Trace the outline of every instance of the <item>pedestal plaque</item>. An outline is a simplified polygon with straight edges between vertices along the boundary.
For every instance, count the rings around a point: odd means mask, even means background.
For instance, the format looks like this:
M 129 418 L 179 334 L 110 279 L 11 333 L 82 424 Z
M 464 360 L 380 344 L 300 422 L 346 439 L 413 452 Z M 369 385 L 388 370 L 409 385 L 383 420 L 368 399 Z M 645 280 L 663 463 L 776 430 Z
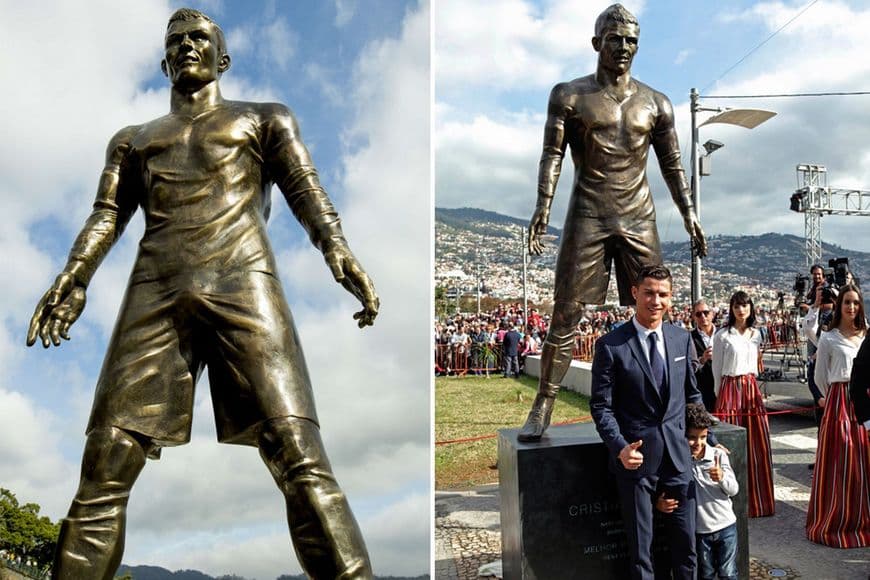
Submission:
M 607 450 L 592 423 L 551 427 L 539 443 L 521 443 L 516 440 L 517 429 L 500 430 L 498 458 L 501 500 L 502 558 L 506 580 L 562 580 L 566 578 L 603 579 L 620 579 L 628 577 L 627 549 L 615 479 L 607 467 Z M 746 517 L 746 442 L 744 429 L 721 423 L 714 430 L 720 442 L 731 450 L 730 459 L 742 491 L 732 500 L 738 520 L 738 571 L 741 578 L 748 578 L 748 529 Z M 668 578 L 669 560 L 664 536 L 658 525 L 653 548 L 657 572 Z

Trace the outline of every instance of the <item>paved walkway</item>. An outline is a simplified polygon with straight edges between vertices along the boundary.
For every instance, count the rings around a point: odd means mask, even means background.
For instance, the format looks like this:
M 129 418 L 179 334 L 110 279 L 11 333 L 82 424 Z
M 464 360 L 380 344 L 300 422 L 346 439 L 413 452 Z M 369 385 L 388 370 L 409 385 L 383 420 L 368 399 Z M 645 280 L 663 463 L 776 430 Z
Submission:
M 814 544 L 806 540 L 804 530 L 812 473 L 806 466 L 814 461 L 816 442 L 816 430 L 811 415 L 805 414 L 774 415 L 770 417 L 776 503 L 776 516 L 750 520 L 750 579 L 780 578 L 814 580 L 870 580 L 870 548 L 840 550 Z M 460 580 L 477 578 L 479 566 L 501 559 L 501 547 L 499 524 L 499 492 L 497 483 L 465 491 L 437 491 L 435 499 L 436 528 L 435 533 L 435 579 Z M 809 406 L 811 402 L 802 383 L 768 383 L 768 409 L 774 409 Z

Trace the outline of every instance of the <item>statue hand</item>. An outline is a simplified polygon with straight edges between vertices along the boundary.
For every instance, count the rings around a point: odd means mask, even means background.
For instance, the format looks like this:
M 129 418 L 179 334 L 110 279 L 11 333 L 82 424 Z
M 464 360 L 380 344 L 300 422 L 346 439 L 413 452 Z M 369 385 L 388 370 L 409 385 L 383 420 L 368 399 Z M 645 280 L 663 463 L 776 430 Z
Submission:
M 77 285 L 72 274 L 63 271 L 56 279 L 54 283 L 43 296 L 38 304 L 32 317 L 28 330 L 26 344 L 31 347 L 36 341 L 38 335 L 41 339 L 43 345 L 46 349 L 52 344 L 59 346 L 62 338 L 66 340 L 70 338 L 68 332 L 71 326 L 80 316 L 86 304 L 86 296 L 84 287 Z
M 348 247 L 344 244 L 336 244 L 324 249 L 324 259 L 330 268 L 335 279 L 338 282 L 361 302 L 363 309 L 353 315 L 360 328 L 373 324 L 379 310 L 379 299 L 375 292 L 374 285 L 369 277 L 362 268 Z
M 695 254 L 702 258 L 707 255 L 707 247 L 706 238 L 699 221 L 693 211 L 690 215 L 686 217 L 684 222 L 685 228 L 689 235 L 691 241 L 693 254 Z
M 539 255 L 543 254 L 544 244 L 541 237 L 547 233 L 549 217 L 549 208 L 537 207 L 534 213 L 529 226 L 528 245 L 529 254 Z

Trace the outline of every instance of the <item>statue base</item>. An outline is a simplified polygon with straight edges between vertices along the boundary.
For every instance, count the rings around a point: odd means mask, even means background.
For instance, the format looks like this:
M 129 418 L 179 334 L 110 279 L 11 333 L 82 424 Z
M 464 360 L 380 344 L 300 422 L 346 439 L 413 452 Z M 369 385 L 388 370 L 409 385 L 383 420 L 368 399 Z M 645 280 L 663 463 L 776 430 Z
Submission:
M 559 580 L 572 577 L 588 579 L 612 579 L 628 577 L 628 555 L 615 479 L 607 467 L 607 451 L 592 422 L 549 428 L 539 443 L 521 443 L 516 440 L 518 429 L 499 430 L 498 460 L 501 501 L 500 513 L 504 578 L 508 580 Z M 722 423 L 713 428 L 719 441 L 731 451 L 729 457 L 741 490 L 732 500 L 738 527 L 738 574 L 741 579 L 749 577 L 748 525 L 746 513 L 746 431 L 742 428 Z M 669 557 L 663 534 L 658 523 L 653 549 L 657 572 L 669 577 Z

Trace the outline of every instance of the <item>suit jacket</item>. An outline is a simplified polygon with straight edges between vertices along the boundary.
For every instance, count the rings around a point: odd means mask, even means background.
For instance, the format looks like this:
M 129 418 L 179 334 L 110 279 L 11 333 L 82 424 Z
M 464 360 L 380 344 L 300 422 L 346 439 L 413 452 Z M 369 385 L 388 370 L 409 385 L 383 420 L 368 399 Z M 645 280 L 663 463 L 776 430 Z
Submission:
M 691 342 L 689 333 L 668 323 L 662 323 L 669 385 L 667 400 L 663 400 L 654 383 L 649 363 L 643 350 L 634 324 L 627 323 L 597 340 L 593 362 L 590 407 L 598 431 L 609 451 L 611 471 L 618 477 L 636 479 L 656 473 L 666 452 L 679 472 L 690 474 L 692 465 L 685 429 L 686 402 L 701 403 L 702 397 L 697 387 L 691 360 Z M 639 450 L 644 456 L 643 464 L 636 470 L 626 470 L 618 458 L 618 454 L 626 445 L 639 439 L 644 441 Z
M 702 334 L 699 329 L 695 328 L 690 333 L 697 357 L 693 361 L 693 368 L 695 375 L 698 388 L 701 392 L 705 406 L 709 412 L 713 411 L 713 404 L 716 398 L 714 390 L 714 379 L 712 369 L 712 360 L 708 360 L 705 364 L 701 365 L 699 359 L 706 348 Z
M 854 362 L 850 379 L 850 397 L 853 403 L 857 419 L 862 423 L 870 419 L 870 393 L 867 392 L 870 387 L 870 339 L 865 339 L 862 343 Z

